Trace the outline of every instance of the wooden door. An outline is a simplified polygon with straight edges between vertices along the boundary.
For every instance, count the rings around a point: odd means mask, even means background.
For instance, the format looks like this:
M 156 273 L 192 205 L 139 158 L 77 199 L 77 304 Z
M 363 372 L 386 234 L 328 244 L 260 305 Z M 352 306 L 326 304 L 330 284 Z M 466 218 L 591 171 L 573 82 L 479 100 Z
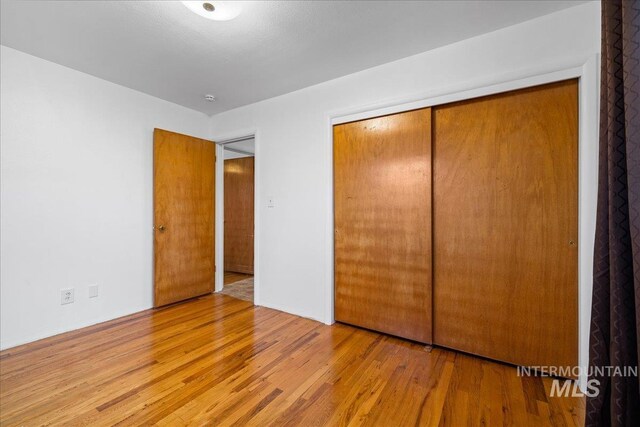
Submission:
M 339 321 L 427 343 L 432 338 L 431 304 L 431 113 L 429 108 L 334 126 L 335 305 L 335 319 Z
M 213 142 L 155 128 L 154 136 L 154 306 L 161 306 L 212 292 L 214 288 L 215 259 L 214 254 L 215 146 Z
M 225 271 L 229 271 L 253 274 L 254 262 L 254 157 L 246 157 L 242 158 L 224 160 L 224 215 L 225 219 L 224 238 L 224 259 Z
M 434 146 L 433 155 L 434 303 L 434 342 L 440 345 L 520 365 L 576 366 L 578 350 L 577 225 L 578 88 L 576 80 L 567 81 L 433 108 Z

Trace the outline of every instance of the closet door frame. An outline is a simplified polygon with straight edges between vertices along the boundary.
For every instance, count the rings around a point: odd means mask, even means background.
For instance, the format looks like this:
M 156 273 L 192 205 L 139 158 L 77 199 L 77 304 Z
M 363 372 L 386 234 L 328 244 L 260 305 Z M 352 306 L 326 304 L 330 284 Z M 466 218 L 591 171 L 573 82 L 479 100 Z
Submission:
M 333 126 L 339 124 L 460 101 L 577 78 L 579 103 L 578 110 L 579 139 L 578 144 L 578 341 L 578 365 L 582 368 L 579 378 L 580 389 L 586 390 L 592 282 L 593 255 L 597 199 L 597 174 L 592 172 L 598 170 L 598 125 L 599 121 L 598 76 L 599 57 L 594 55 L 587 58 L 580 58 L 569 62 L 561 60 L 544 68 L 524 70 L 499 77 L 491 76 L 453 86 L 447 86 L 422 94 L 388 100 L 365 106 L 328 112 L 325 116 L 325 134 L 326 140 L 324 162 L 329 179 L 327 194 L 326 238 L 329 243 L 325 257 L 327 275 L 325 285 L 325 310 L 323 321 L 327 324 L 334 324 L 334 237 L 333 166 Z

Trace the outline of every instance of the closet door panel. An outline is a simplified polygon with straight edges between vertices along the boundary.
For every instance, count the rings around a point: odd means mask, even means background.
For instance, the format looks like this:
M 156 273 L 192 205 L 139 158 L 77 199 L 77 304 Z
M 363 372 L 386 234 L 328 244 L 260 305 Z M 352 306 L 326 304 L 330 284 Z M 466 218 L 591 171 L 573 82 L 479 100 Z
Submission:
M 431 300 L 431 113 L 429 108 L 334 126 L 335 282 L 335 319 L 339 321 L 426 343 L 432 341 Z
M 578 149 L 578 84 L 573 80 L 433 108 L 434 146 L 433 180 L 434 262 L 434 342 L 440 345 L 520 365 L 542 365 L 573 366 L 577 364 L 578 326 L 578 289 L 577 285 L 578 185 L 577 167 Z

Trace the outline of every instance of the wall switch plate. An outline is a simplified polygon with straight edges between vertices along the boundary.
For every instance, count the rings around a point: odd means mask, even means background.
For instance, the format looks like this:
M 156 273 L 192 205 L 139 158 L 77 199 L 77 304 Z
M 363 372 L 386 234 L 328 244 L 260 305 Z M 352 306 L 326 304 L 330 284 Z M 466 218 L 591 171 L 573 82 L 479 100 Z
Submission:
M 274 196 L 269 196 L 267 202 L 267 207 L 270 208 L 274 208 L 275 206 L 275 201 L 273 197 Z
M 61 289 L 61 305 L 69 304 L 74 302 L 74 288 L 69 288 L 65 289 Z
M 92 284 L 91 286 L 90 284 L 88 288 L 89 292 L 89 298 L 93 298 L 98 297 L 98 285 L 96 284 Z

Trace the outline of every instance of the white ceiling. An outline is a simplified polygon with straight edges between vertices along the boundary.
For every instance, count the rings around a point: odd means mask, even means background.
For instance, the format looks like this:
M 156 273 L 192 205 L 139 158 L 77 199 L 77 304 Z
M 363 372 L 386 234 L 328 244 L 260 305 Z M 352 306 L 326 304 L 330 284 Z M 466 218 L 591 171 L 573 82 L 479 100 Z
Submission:
M 224 159 L 230 159 L 246 157 L 252 156 L 247 153 L 255 154 L 255 138 L 250 139 L 224 145 Z M 235 152 L 231 150 L 239 150 L 246 153 L 244 153 Z
M 350 1 L 260 1 L 242 2 L 243 12 L 235 20 L 223 22 L 211 21 L 194 14 L 179 2 L 97 1 L 29 1 L 1 0 L 1 43 L 5 45 L 208 114 L 213 114 L 275 96 L 501 28 L 582 3 L 585 1 Z M 211 103 L 204 101 L 204 94 L 214 94 L 218 101 Z

